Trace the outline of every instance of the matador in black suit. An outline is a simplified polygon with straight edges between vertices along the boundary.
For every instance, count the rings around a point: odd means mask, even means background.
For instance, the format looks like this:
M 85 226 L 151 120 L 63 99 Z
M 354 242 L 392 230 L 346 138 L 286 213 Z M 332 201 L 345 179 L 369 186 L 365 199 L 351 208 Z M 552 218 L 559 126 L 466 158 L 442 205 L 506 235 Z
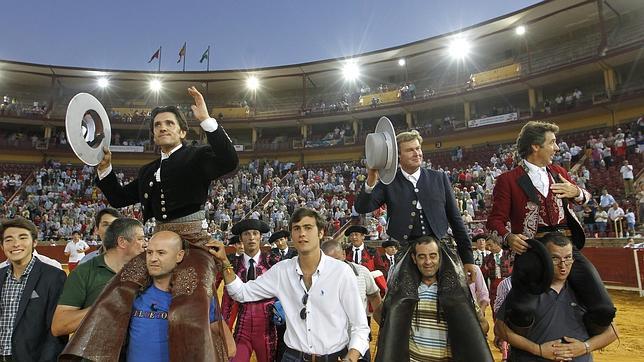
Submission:
M 409 254 L 414 240 L 424 236 L 433 236 L 441 248 L 441 265 L 438 277 L 438 303 L 445 315 L 448 327 L 448 337 L 454 361 L 493 361 L 485 337 L 482 332 L 467 284 L 465 271 L 475 277 L 471 243 L 456 203 L 451 184 L 444 173 L 422 168 L 423 156 L 421 146 L 422 138 L 416 130 L 397 134 L 400 167 L 390 184 L 377 183 L 378 171 L 371 168 L 363 189 L 356 199 L 355 208 L 358 213 L 368 213 L 383 205 L 387 205 L 388 224 L 387 233 L 400 242 L 401 248 L 395 257 L 395 267 L 388 272 L 388 291 L 383 303 L 376 361 L 395 361 L 409 360 L 408 343 L 413 311 L 418 301 L 418 288 L 421 281 L 420 275 Z M 448 227 L 452 230 L 452 235 L 448 234 Z
M 210 302 L 212 298 L 216 265 L 206 246 L 210 238 L 203 228 L 205 217 L 204 205 L 212 181 L 234 171 L 239 163 L 238 156 L 229 137 L 216 120 L 210 117 L 203 96 L 192 86 L 187 92 L 194 98 L 193 113 L 206 135 L 208 145 L 189 145 L 184 142 L 188 129 L 188 124 L 176 106 L 156 107 L 152 112 L 151 130 L 156 144 L 161 150 L 160 157 L 140 168 L 137 178 L 125 185 L 120 184 L 111 166 L 111 153 L 106 148 L 104 158 L 98 166 L 97 184 L 111 205 L 118 208 L 141 203 L 144 220 L 156 218 L 156 232 L 166 230 L 177 232 L 190 245 L 184 261 L 173 271 L 171 286 L 172 302 L 168 312 L 169 328 L 169 352 L 171 361 L 228 361 L 221 338 L 216 331 L 211 335 L 208 314 Z M 74 356 L 81 357 L 95 361 L 116 361 L 125 339 L 132 304 L 138 292 L 149 285 L 150 279 L 146 269 L 145 255 L 141 254 L 125 265 L 106 287 L 61 356 L 61 360 Z

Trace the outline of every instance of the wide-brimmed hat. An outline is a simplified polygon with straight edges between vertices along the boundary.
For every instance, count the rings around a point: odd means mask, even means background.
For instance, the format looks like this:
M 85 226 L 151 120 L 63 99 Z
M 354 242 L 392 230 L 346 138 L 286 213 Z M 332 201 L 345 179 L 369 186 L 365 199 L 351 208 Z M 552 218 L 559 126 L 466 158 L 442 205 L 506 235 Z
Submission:
M 65 127 L 67 140 L 73 151 L 80 160 L 86 164 L 92 166 L 98 165 L 102 160 L 104 156 L 103 147 L 110 147 L 111 137 L 111 131 L 110 122 L 107 113 L 99 100 L 90 94 L 86 93 L 79 93 L 71 99 L 66 112 Z M 86 116 L 90 110 L 95 112 L 100 118 L 100 125 L 90 114 L 87 118 Z M 95 134 L 97 129 L 100 131 L 96 138 Z
M 545 246 L 542 242 L 534 239 L 525 240 L 530 246 L 527 251 L 522 254 L 515 257 L 514 265 L 512 273 L 512 280 L 513 288 L 516 287 L 531 294 L 539 295 L 545 292 L 549 289 L 552 282 L 554 271 L 551 255 Z
M 477 240 L 482 239 L 486 240 L 488 239 L 488 235 L 484 233 L 480 232 L 482 233 L 477 233 L 476 235 L 471 238 L 472 242 L 476 242 Z
M 368 232 L 367 228 L 361 225 L 353 225 L 346 229 L 346 231 L 344 233 L 345 236 L 349 236 L 350 234 L 354 232 L 358 232 L 366 235 Z
M 400 245 L 397 240 L 392 239 L 388 239 L 390 240 L 383 241 L 381 245 L 382 248 L 386 248 L 392 246 L 393 246 L 399 249 Z
M 249 230 L 257 230 L 261 233 L 266 233 L 270 230 L 268 224 L 260 220 L 254 219 L 244 219 L 235 224 L 232 228 L 231 232 L 235 235 L 239 235 L 243 232 Z
M 241 242 L 240 237 L 237 235 L 233 235 L 228 241 L 228 245 L 234 245 Z
M 271 235 L 268 241 L 270 243 L 272 243 L 277 240 L 281 238 L 288 238 L 290 237 L 290 233 L 286 230 L 283 230 L 276 232 Z
M 374 132 L 367 135 L 365 143 L 365 150 L 367 167 L 371 169 L 378 169 L 380 180 L 383 184 L 389 184 L 394 180 L 398 166 L 398 151 L 395 130 L 390 120 L 386 117 L 381 117 L 377 124 Z

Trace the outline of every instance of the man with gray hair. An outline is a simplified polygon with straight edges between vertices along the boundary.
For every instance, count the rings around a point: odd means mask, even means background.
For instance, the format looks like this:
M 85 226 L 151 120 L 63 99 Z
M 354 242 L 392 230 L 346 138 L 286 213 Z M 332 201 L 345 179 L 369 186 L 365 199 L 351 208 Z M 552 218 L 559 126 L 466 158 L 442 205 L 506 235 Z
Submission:
M 470 360 L 491 361 L 492 357 L 478 321 L 465 278 L 469 275 L 469 279 L 473 282 L 476 271 L 474 267 L 470 239 L 458 208 L 450 181 L 445 173 L 421 167 L 423 162 L 422 139 L 417 130 L 397 134 L 399 167 L 392 182 L 386 185 L 378 181 L 380 173 L 377 169 L 369 169 L 365 186 L 356 199 L 355 210 L 360 213 L 371 212 L 386 204 L 389 218 L 387 234 L 400 242 L 401 248 L 396 256 L 394 269 L 388 273 L 388 293 L 383 304 L 381 329 L 379 334 L 376 361 L 386 361 L 408 359 L 409 349 L 407 345 L 400 346 L 398 341 L 409 338 L 413 310 L 418 300 L 419 273 L 411 258 L 412 240 L 427 236 L 433 236 L 440 240 L 440 247 L 445 253 L 442 273 L 439 277 L 439 282 L 445 277 L 451 281 L 442 284 L 451 290 L 443 292 L 442 297 L 450 296 L 450 300 L 441 301 L 446 310 L 447 321 L 451 328 L 454 345 L 467 345 L 467 348 L 453 349 L 455 360 Z
M 146 240 L 143 230 L 143 225 L 138 220 L 130 218 L 118 218 L 112 222 L 105 232 L 102 245 L 106 249 L 105 253 L 99 255 L 80 265 L 70 273 L 67 279 L 53 316 L 52 329 L 52 334 L 58 336 L 70 334 L 76 331 L 82 320 L 96 300 L 103 289 L 116 273 L 120 271 L 126 263 L 139 254 L 143 252 Z

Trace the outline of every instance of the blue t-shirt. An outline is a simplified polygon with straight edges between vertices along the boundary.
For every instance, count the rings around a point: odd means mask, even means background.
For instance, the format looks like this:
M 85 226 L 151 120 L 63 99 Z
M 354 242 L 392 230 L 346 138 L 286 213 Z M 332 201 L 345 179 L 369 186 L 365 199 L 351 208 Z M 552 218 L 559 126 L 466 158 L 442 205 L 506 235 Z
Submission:
M 169 292 L 163 291 L 152 285 L 137 297 L 134 302 L 129 329 L 129 340 L 127 352 L 127 362 L 146 361 L 169 361 L 168 334 L 168 322 L 167 317 L 173 295 Z M 210 323 L 214 322 L 216 319 L 214 297 L 210 305 Z

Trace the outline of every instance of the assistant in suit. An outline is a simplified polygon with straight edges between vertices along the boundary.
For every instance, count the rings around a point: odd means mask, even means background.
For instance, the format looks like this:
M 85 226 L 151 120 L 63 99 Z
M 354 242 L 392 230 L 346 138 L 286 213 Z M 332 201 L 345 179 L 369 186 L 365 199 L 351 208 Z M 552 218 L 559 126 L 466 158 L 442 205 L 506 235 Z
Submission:
M 68 337 L 54 337 L 51 333 L 51 324 L 55 308 L 66 278 L 65 272 L 42 262 L 32 254 L 37 244 L 37 230 L 35 225 L 28 220 L 18 217 L 1 221 L 0 230 L 2 237 L 2 248 L 9 262 L 8 266 L 0 269 L 0 295 L 9 299 L 16 293 L 20 301 L 16 304 L 3 299 L 0 309 L 0 324 L 4 328 L 0 332 L 0 356 L 9 356 L 13 361 L 20 362 L 43 361 L 55 361 L 67 342 Z M 4 326 L 13 325 L 11 329 Z
M 418 300 L 418 288 L 421 281 L 418 270 L 411 260 L 410 247 L 415 239 L 425 236 L 433 236 L 439 240 L 442 252 L 439 284 L 443 286 L 439 292 L 439 301 L 447 319 L 453 355 L 456 360 L 492 361 L 491 353 L 479 325 L 477 316 L 467 284 L 464 269 L 475 277 L 471 243 L 456 203 L 451 185 L 445 173 L 422 168 L 423 155 L 421 147 L 422 138 L 416 130 L 397 134 L 400 168 L 391 184 L 376 183 L 379 171 L 370 168 L 365 185 L 356 199 L 355 208 L 358 213 L 368 213 L 386 204 L 388 219 L 387 234 L 401 243 L 401 249 L 396 256 L 395 267 L 388 273 L 388 292 L 383 304 L 376 361 L 387 361 L 408 359 L 408 345 L 398 341 L 408 341 L 412 312 Z M 447 233 L 450 227 L 453 237 Z
M 271 249 L 271 253 L 278 256 L 280 260 L 290 259 L 298 255 L 297 250 L 294 248 L 288 246 L 288 240 L 290 236 L 290 232 L 286 230 L 282 230 L 273 233 L 270 237 L 268 241 L 271 245 L 275 244 L 276 247 Z
M 124 186 L 120 185 L 112 169 L 110 153 L 107 149 L 104 158 L 98 166 L 97 184 L 113 207 L 123 207 L 140 202 L 145 222 L 154 216 L 156 223 L 156 232 L 166 230 L 178 233 L 191 246 L 185 258 L 172 274 L 173 297 L 169 313 L 173 316 L 169 323 L 170 357 L 174 360 L 210 360 L 227 359 L 226 354 L 221 352 L 221 341 L 215 341 L 214 350 L 212 336 L 208 332 L 210 323 L 207 312 L 217 268 L 205 245 L 212 239 L 202 228 L 205 218 L 204 204 L 212 181 L 235 170 L 239 162 L 238 156 L 230 139 L 216 119 L 210 117 L 203 97 L 193 86 L 187 90 L 196 102 L 192 109 L 208 141 L 207 145 L 191 145 L 184 142 L 189 126 L 176 106 L 158 107 L 152 111 L 151 129 L 155 143 L 162 150 L 159 158 L 141 167 L 137 178 Z M 129 321 L 128 313 L 139 289 L 147 287 L 150 281 L 145 264 L 145 255 L 141 254 L 130 261 L 106 287 L 64 351 L 65 358 L 72 357 L 116 359 L 124 341 Z M 103 325 L 106 318 L 113 322 L 100 333 L 95 332 L 96 326 Z

